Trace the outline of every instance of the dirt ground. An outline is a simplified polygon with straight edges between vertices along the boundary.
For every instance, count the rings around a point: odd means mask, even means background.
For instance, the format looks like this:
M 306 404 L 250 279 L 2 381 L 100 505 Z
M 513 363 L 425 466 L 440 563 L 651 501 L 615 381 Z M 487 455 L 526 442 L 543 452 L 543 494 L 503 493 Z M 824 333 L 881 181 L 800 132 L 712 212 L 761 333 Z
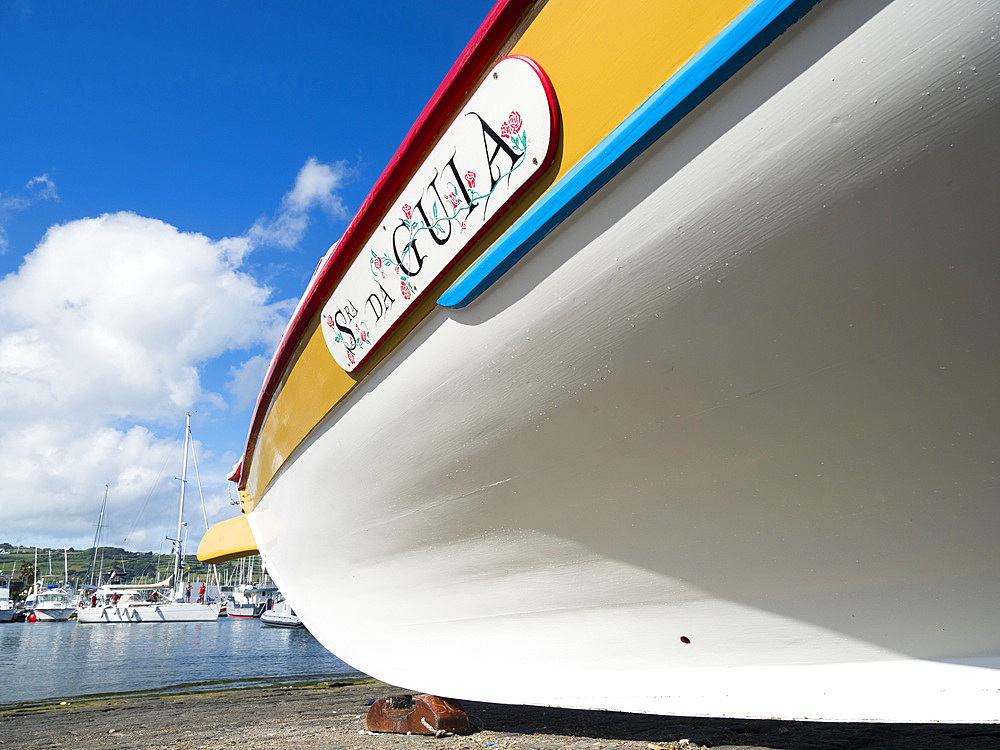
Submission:
M 698 750 L 702 747 L 732 750 L 855 750 L 997 750 L 1000 746 L 1000 725 L 879 725 L 680 718 L 463 702 L 473 726 L 469 734 L 441 738 L 369 733 L 364 726 L 369 703 L 376 698 L 406 692 L 372 680 L 353 682 L 284 686 L 196 693 L 72 701 L 64 705 L 34 705 L 0 709 L 0 748 L 98 750 L 117 748 L 240 748 L 246 750 L 281 748 L 340 750 L 345 748 L 407 750 L 480 750 L 567 748 L 666 750 Z

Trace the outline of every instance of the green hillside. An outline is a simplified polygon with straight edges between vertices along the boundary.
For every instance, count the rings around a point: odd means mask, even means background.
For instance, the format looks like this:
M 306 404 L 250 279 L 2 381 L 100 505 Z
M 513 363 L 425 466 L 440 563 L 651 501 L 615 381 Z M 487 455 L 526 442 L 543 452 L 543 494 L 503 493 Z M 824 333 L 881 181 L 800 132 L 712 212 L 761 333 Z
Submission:
M 101 574 L 101 582 L 106 582 L 111 571 L 117 571 L 116 582 L 127 583 L 153 582 L 165 578 L 173 573 L 174 561 L 173 555 L 148 552 L 132 552 L 116 547 L 101 546 L 97 551 L 97 569 Z M 0 574 L 14 574 L 13 590 L 20 590 L 23 584 L 20 575 L 23 563 L 32 564 L 36 561 L 36 550 L 32 547 L 16 546 L 0 541 Z M 37 553 L 37 575 L 53 581 L 62 581 L 64 576 L 64 552 L 62 548 L 38 548 Z M 70 583 L 74 585 L 84 585 L 89 581 L 88 574 L 94 559 L 94 548 L 80 550 L 70 549 L 65 553 Z M 195 555 L 186 555 L 184 562 L 188 569 L 184 577 L 194 581 L 208 580 L 211 566 L 197 561 Z M 224 580 L 232 574 L 240 563 L 235 561 L 218 567 L 220 577 Z M 93 572 L 93 578 L 97 580 L 97 572 Z

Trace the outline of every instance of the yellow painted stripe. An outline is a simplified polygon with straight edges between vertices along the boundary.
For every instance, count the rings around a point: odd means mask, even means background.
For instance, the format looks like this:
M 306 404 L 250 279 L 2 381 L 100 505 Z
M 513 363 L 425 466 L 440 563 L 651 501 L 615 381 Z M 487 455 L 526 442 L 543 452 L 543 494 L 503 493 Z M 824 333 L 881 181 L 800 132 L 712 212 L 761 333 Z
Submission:
M 750 5 L 750 0 L 680 0 L 651 2 L 639 0 L 566 0 L 547 2 L 511 51 L 536 59 L 549 76 L 555 90 L 563 120 L 563 148 L 558 176 L 562 176 Z
M 253 460 L 243 470 L 249 472 L 241 503 L 245 511 L 252 510 L 261 495 L 257 490 L 266 488 L 284 461 L 324 415 L 352 389 L 356 382 L 355 378 L 340 368 L 333 359 L 314 320 L 306 335 L 305 345 L 291 361 L 285 379 L 272 403 L 256 445 Z
M 430 294 L 416 305 L 381 347 L 365 360 L 361 367 L 349 374 L 338 366 L 330 353 L 318 324 L 318 317 L 311 322 L 304 336 L 305 344 L 291 361 L 286 376 L 273 400 L 256 445 L 253 458 L 249 465 L 245 490 L 241 492 L 241 506 L 245 513 L 253 509 L 286 459 L 332 409 L 387 355 L 391 352 L 436 305 L 436 295 Z M 453 283 L 458 273 L 457 269 L 443 278 L 441 285 Z
M 437 285 L 445 289 L 535 201 L 747 7 L 750 0 L 661 1 L 652 3 L 641 0 L 548 0 L 514 45 L 511 53 L 526 55 L 542 65 L 554 86 L 562 120 L 562 141 L 555 165 L 548 175 L 504 216 L 453 271 Z M 261 430 L 253 455 L 248 458 L 243 470 L 248 472 L 242 507 L 251 511 L 287 458 L 335 405 L 434 308 L 435 294 L 428 294 L 426 301 L 418 306 L 365 367 L 348 376 L 333 360 L 314 319 L 304 338 L 305 345 L 293 360 Z

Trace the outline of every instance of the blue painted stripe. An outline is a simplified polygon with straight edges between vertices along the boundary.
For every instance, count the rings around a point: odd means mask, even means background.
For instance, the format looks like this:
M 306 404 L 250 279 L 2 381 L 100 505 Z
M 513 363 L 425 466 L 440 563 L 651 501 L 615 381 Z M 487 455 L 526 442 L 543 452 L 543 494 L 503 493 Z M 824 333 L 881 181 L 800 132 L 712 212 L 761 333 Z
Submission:
M 821 0 L 758 0 L 752 4 L 590 152 L 547 192 L 438 299 L 438 305 L 455 308 L 465 307 L 494 283 L 531 249 L 631 162 L 816 4 Z

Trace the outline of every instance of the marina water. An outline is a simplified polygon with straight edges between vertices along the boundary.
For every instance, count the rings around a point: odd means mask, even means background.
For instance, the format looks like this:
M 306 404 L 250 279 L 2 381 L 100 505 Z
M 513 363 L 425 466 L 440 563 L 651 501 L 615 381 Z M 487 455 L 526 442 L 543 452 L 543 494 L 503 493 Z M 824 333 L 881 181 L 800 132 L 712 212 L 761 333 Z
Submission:
M 269 627 L 254 619 L 220 618 L 219 622 L 193 622 L 137 624 L 79 624 L 74 621 L 0 624 L 0 705 L 70 699 L 91 695 L 182 691 L 279 684 L 362 675 L 329 652 L 306 630 Z

